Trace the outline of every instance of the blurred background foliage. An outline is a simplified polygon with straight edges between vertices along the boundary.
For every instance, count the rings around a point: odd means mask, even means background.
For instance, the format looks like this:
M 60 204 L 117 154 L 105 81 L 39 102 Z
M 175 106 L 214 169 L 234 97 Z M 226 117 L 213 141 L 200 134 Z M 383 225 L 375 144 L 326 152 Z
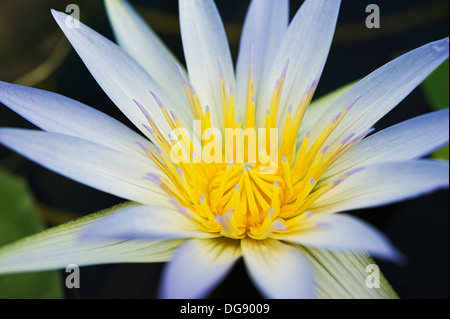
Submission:
M 13 176 L 0 168 L 0 239 L 0 246 L 11 243 L 24 237 L 44 230 L 44 226 L 40 219 L 36 208 L 24 181 L 21 179 Z M 50 272 L 39 272 L 23 274 L 16 274 L 0 277 L 0 298 L 62 298 L 63 292 L 61 277 L 58 271 L 52 271 Z
M 80 7 L 81 21 L 113 40 L 112 32 L 101 0 L 0 0 L 0 80 L 36 87 L 65 95 L 90 105 L 118 119 L 132 127 L 130 122 L 121 114 L 95 82 L 57 26 L 50 13 L 50 8 L 62 11 L 72 2 Z M 343 0 L 333 44 L 316 97 L 363 77 L 400 54 L 432 41 L 448 36 L 449 0 Z M 386 277 L 402 298 L 449 298 L 449 250 L 448 191 L 441 191 L 434 194 L 399 204 L 354 213 L 382 230 L 410 259 L 406 268 L 379 262 Z M 0 245 L 35 232 L 114 205 L 124 201 L 73 182 L 49 171 L 0 146 Z M 70 298 L 131 298 L 154 297 L 162 265 L 126 265 L 82 267 L 81 289 L 64 291 L 64 296 Z M 380 129 L 415 116 L 449 106 L 449 65 L 447 61 L 395 109 L 375 126 Z M 177 0 L 129 0 L 182 62 L 183 56 L 179 29 Z M 0 277 L 0 297 L 59 297 L 61 293 L 64 271 Z M 215 0 L 224 21 L 234 59 L 237 55 L 240 33 L 249 0 Z M 238 263 L 227 281 L 213 293 L 213 297 L 258 297 L 257 293 L 249 281 L 242 264 Z M 31 124 L 0 104 L 0 126 L 34 128 Z M 366 5 L 376 3 L 381 10 L 381 29 L 366 29 Z M 435 158 L 448 159 L 448 147 L 434 154 Z M 291 17 L 303 1 L 291 0 Z

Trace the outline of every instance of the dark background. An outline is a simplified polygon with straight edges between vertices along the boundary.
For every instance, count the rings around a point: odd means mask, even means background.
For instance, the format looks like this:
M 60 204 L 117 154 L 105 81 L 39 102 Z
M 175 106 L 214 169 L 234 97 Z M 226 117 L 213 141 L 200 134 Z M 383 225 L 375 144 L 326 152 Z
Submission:
M 400 54 L 432 41 L 448 36 L 448 0 L 343 0 L 334 41 L 316 96 L 321 95 L 364 76 Z M 126 123 L 131 127 L 131 123 L 122 115 L 98 86 L 63 36 L 50 14 L 50 7 L 63 12 L 71 0 L 0 0 L 0 80 L 24 84 L 60 93 L 90 105 Z M 382 230 L 409 259 L 408 265 L 402 267 L 379 261 L 380 268 L 401 298 L 449 298 L 449 249 L 448 190 L 439 192 L 399 204 L 354 213 Z M 39 166 L 0 146 L 0 166 L 26 179 L 39 206 L 42 218 L 49 227 L 124 201 L 66 179 Z M 124 264 L 85 267 L 81 271 L 81 289 L 65 292 L 68 298 L 155 298 L 162 264 Z M 184 62 L 179 31 L 177 0 L 135 0 L 130 2 L 134 5 L 177 56 Z M 249 0 L 215 0 L 226 26 L 233 56 L 237 56 L 240 32 Z M 375 126 L 380 129 L 406 119 L 431 111 L 421 89 L 417 89 Z M 213 293 L 212 297 L 259 297 L 247 276 L 241 261 L 223 284 Z M 102 0 L 80 0 L 75 2 L 81 8 L 81 21 L 113 40 Z M 0 104 L 0 126 L 32 128 L 25 120 Z M 366 6 L 371 3 L 379 5 L 381 12 L 381 29 L 366 29 Z M 303 1 L 291 0 L 291 17 Z M 50 63 L 46 64 L 37 75 L 31 71 L 50 57 Z

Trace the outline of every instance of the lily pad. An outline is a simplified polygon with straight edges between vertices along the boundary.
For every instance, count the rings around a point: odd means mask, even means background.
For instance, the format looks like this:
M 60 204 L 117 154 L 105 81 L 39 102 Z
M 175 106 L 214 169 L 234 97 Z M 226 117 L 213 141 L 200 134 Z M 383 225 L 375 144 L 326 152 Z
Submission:
M 422 89 L 428 101 L 431 108 L 435 110 L 443 109 L 449 107 L 449 60 L 447 60 L 437 68 L 422 84 Z
M 32 234 L 38 233 L 44 229 L 44 225 L 40 221 L 31 196 L 24 182 L 6 171 L 0 169 L 0 247 Z M 62 298 L 63 296 L 61 275 L 56 271 L 47 271 L 43 272 L 29 273 L 0 276 L 0 299 L 39 299 Z
M 447 108 L 449 105 L 449 60 L 446 60 L 443 64 L 436 69 L 422 84 L 421 87 L 424 94 L 427 99 L 429 104 L 432 109 L 437 110 Z M 436 159 L 449 160 L 449 149 L 448 144 L 447 146 L 439 150 L 432 154 L 432 157 Z

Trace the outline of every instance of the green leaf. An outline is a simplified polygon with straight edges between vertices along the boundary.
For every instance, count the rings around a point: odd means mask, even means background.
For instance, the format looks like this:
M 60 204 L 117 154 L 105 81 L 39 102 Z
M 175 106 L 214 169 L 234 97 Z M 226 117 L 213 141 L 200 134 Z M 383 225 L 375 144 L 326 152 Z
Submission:
M 379 287 L 367 288 L 366 283 L 367 276 L 376 274 L 366 266 L 373 265 L 377 267 L 374 261 L 368 255 L 362 254 L 352 254 L 326 251 L 317 249 L 305 248 L 300 248 L 307 256 L 312 263 L 315 270 L 318 297 L 324 299 L 398 299 L 398 296 L 380 271 L 379 274 Z
M 449 160 L 449 145 L 446 145 L 446 146 L 438 150 L 432 154 L 432 157 L 439 160 Z
M 90 226 L 109 215 L 136 203 L 125 203 L 56 227 L 48 229 L 38 234 L 20 240 L 0 248 L 0 275 L 10 273 L 26 272 L 53 269 L 65 269 L 67 265 L 74 264 L 79 266 L 114 263 L 130 263 L 165 262 L 169 260 L 177 247 L 181 244 L 183 240 L 127 240 L 95 240 L 84 241 L 80 240 L 80 235 L 86 227 Z
M 444 61 L 438 68 L 434 70 L 422 84 L 421 87 L 428 101 L 431 108 L 435 110 L 443 109 L 449 107 L 449 60 Z
M 20 180 L 5 171 L 0 170 L 0 246 L 7 244 L 26 236 L 42 231 L 44 228 L 39 219 L 31 197 L 25 184 Z M 61 277 L 58 272 L 53 271 L 51 272 L 44 272 L 25 274 L 4 276 L 0 277 L 0 299 L 12 298 L 16 299 L 29 298 L 62 298 L 63 294 L 62 288 Z
M 430 75 L 426 80 L 422 83 L 421 88 L 425 96 L 428 101 L 429 105 L 433 110 L 437 110 L 447 108 L 449 105 L 449 60 L 447 60 L 442 64 L 434 71 Z M 433 153 L 432 157 L 436 159 L 449 160 L 449 149 L 448 144 L 447 146 Z

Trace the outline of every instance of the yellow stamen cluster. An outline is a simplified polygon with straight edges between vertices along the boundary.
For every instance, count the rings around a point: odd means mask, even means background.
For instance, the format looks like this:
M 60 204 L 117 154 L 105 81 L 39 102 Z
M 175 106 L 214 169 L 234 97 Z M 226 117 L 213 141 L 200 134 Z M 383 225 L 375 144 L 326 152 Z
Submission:
M 325 144 L 328 138 L 346 115 L 359 96 L 329 123 L 317 139 L 311 142 L 308 132 L 304 137 L 298 150 L 297 147 L 297 136 L 304 116 L 314 94 L 320 75 L 313 81 L 304 94 L 293 115 L 291 105 L 288 109 L 281 143 L 277 151 L 277 165 L 267 174 L 267 163 L 260 159 L 269 156 L 266 150 L 270 150 L 273 139 L 270 133 L 277 125 L 280 102 L 288 66 L 287 61 L 281 75 L 275 86 L 265 120 L 263 137 L 259 148 L 261 155 L 251 161 L 246 148 L 242 157 L 248 162 L 225 161 L 225 154 L 215 154 L 221 161 L 206 163 L 202 158 L 200 150 L 196 150 L 188 136 L 165 138 L 143 106 L 135 101 L 147 118 L 150 126 L 146 126 L 155 141 L 156 154 L 144 148 L 153 161 L 162 169 L 164 176 L 149 174 L 148 178 L 161 186 L 164 191 L 172 197 L 177 208 L 200 227 L 203 231 L 236 239 L 248 236 L 257 239 L 265 239 L 275 232 L 286 232 L 306 229 L 315 226 L 309 219 L 312 213 L 307 210 L 319 197 L 337 185 L 351 173 L 346 174 L 337 179 L 319 186 L 317 182 L 326 169 L 365 135 L 355 136 L 351 135 L 330 150 Z M 223 71 L 219 62 L 219 72 L 224 128 L 241 129 L 255 128 L 254 64 L 251 62 L 249 68 L 245 119 L 243 123 L 235 119 L 234 92 L 233 88 L 227 92 Z M 218 142 L 211 124 L 211 111 L 207 106 L 204 110 L 194 89 L 181 72 L 188 101 L 195 119 L 200 123 L 202 132 L 207 132 L 211 142 Z M 181 123 L 173 112 L 168 112 L 158 98 L 154 96 L 165 118 L 172 129 L 183 129 Z M 170 157 L 172 147 L 181 143 L 181 156 L 185 159 L 176 164 Z M 239 152 L 240 147 L 234 147 L 234 153 Z M 232 159 L 238 158 L 236 153 Z

